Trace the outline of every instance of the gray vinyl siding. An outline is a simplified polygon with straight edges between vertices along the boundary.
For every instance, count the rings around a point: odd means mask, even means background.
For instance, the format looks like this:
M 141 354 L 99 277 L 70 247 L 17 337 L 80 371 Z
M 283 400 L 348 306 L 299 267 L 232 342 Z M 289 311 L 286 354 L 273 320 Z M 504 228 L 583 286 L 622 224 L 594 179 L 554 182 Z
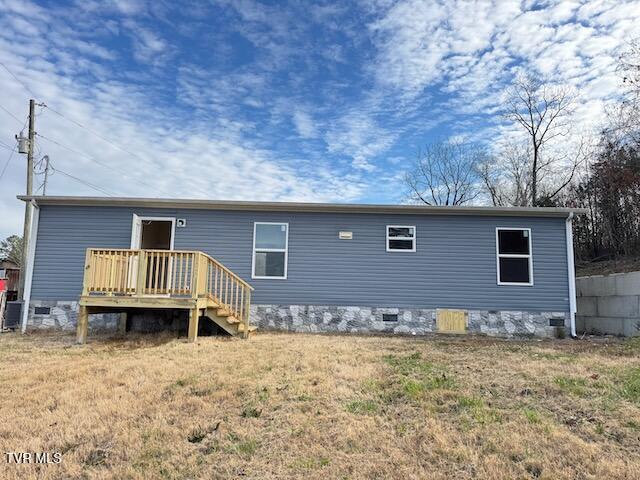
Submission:
M 187 219 L 186 228 L 176 228 L 175 249 L 202 250 L 220 261 L 254 286 L 253 302 L 259 304 L 348 305 L 433 308 L 441 307 L 498 310 L 569 311 L 568 284 L 564 218 L 394 214 L 282 212 L 150 209 L 114 207 L 42 206 L 40 215 L 32 290 L 33 300 L 75 300 L 81 292 L 85 248 L 130 248 L 132 215 L 177 217 Z M 495 227 L 524 227 L 532 229 L 534 286 L 498 286 L 496 276 Z M 254 221 L 289 223 L 288 279 L 251 279 L 253 228 Z M 386 252 L 386 225 L 415 225 L 417 230 L 417 249 L 416 253 Z M 340 230 L 353 231 L 353 240 L 338 240 Z

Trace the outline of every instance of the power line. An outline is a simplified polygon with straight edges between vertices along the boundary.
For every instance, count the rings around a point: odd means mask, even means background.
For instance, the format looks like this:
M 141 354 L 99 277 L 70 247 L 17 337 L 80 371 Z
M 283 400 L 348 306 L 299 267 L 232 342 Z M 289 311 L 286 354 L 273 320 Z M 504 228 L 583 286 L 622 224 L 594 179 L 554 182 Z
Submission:
M 37 95 L 30 89 L 28 85 L 18 78 L 4 63 L 0 62 L 0 65 L 21 85 L 34 97 L 32 98 L 37 98 Z
M 71 118 L 64 115 L 60 112 L 54 109 L 47 105 L 43 105 L 47 108 L 52 112 L 58 115 L 62 118 L 84 129 L 90 133 L 116 148 L 122 151 L 138 158 L 143 161 L 147 161 L 137 154 L 125 148 L 110 140 L 102 135 L 87 127 L 81 123 Z
M 10 111 L 0 104 L 0 108 L 12 117 L 19 123 L 22 123 L 22 120 L 20 119 Z
M 107 169 L 113 170 L 113 166 L 103 162 L 90 155 L 61 143 L 48 137 L 38 133 L 37 136 L 55 144 L 64 149 L 82 156 Z M 148 187 L 154 189 L 158 189 L 158 187 L 147 182 L 141 179 L 134 179 L 135 181 Z M 126 175 L 123 175 L 124 178 L 130 178 Z
M 16 151 L 15 147 L 14 149 L 12 149 L 10 154 L 8 158 L 5 163 L 4 167 L 3 168 L 1 173 L 0 171 L 0 180 L 2 179 L 12 158 L 14 154 Z
M 68 121 L 84 129 L 93 135 L 116 148 L 130 155 L 139 159 L 144 162 L 148 161 L 141 156 L 121 146 L 82 124 L 76 120 L 66 116 L 58 111 L 45 104 L 42 104 L 43 108 L 46 108 L 55 114 Z M 62 147 L 86 157 L 107 168 L 112 169 L 113 167 L 100 162 L 93 157 L 73 149 L 72 148 L 61 144 L 51 139 L 49 139 L 39 134 L 39 136 L 55 143 Z M 135 181 L 152 189 L 162 191 L 166 194 L 167 192 L 161 189 L 156 185 L 153 185 L 135 177 Z M 146 173 L 140 172 L 144 175 Z
M 73 175 L 52 166 L 51 167 L 52 173 L 60 173 L 65 176 L 78 182 L 93 189 L 102 193 L 108 196 L 113 196 L 112 194 L 98 186 L 91 183 Z
M 38 132 L 37 136 L 54 144 L 60 147 L 89 159 L 102 166 L 111 170 L 113 167 L 96 159 L 93 157 L 85 153 L 68 146 L 50 138 L 39 133 Z

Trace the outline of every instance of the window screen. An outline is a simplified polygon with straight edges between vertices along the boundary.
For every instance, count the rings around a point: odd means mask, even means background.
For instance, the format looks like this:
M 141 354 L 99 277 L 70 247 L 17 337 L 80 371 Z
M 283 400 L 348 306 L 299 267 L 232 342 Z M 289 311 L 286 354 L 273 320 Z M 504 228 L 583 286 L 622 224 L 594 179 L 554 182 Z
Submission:
M 387 226 L 387 251 L 401 251 L 414 252 L 416 248 L 416 230 L 415 226 Z
M 505 229 L 497 229 L 498 282 L 500 284 L 512 284 L 531 285 L 533 281 L 531 269 L 532 260 L 531 251 L 531 234 L 530 229 Z
M 288 224 L 284 223 L 261 223 L 255 222 L 254 227 L 253 278 L 286 278 L 287 268 L 288 228 Z

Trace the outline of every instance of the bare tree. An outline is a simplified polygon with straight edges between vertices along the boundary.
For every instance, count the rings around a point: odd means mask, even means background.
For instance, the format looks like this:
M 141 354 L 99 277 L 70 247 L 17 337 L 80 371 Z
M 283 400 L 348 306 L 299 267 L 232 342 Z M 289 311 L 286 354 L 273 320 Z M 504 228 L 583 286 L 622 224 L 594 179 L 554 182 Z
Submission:
M 510 143 L 505 146 L 496 157 L 490 157 L 484 162 L 478 166 L 478 173 L 484 187 L 489 195 L 491 201 L 494 206 L 526 206 L 530 204 L 531 194 L 531 187 L 530 148 L 529 144 Z
M 531 75 L 519 75 L 515 80 L 507 95 L 507 107 L 505 113 L 505 117 L 524 129 L 528 137 L 531 155 L 530 204 L 534 206 L 538 204 L 539 187 L 539 173 L 545 168 L 549 168 L 554 159 L 549 156 L 545 162 L 542 158 L 543 149 L 547 143 L 558 137 L 567 135 L 572 105 L 574 100 L 568 88 L 550 86 L 538 78 Z
M 477 198 L 480 192 L 480 183 L 477 166 L 483 161 L 486 156 L 484 150 L 475 145 L 455 141 L 451 142 L 439 142 L 428 145 L 419 155 L 413 170 L 405 175 L 405 181 L 411 192 L 411 199 L 429 205 L 462 205 L 470 202 Z
M 532 206 L 533 174 L 532 163 L 533 159 L 531 142 L 509 142 L 485 161 L 478 166 L 478 174 L 481 180 L 485 191 L 494 206 Z M 548 161 L 545 157 L 538 158 L 536 182 L 538 192 L 536 206 L 552 206 L 561 193 L 567 189 L 588 157 L 588 145 L 584 137 L 571 142 L 563 151 L 555 151 Z
M 640 143 L 640 38 L 630 41 L 627 49 L 619 56 L 617 71 L 621 73 L 623 86 L 621 101 L 607 108 L 608 124 L 603 131 L 605 142 L 636 144 Z

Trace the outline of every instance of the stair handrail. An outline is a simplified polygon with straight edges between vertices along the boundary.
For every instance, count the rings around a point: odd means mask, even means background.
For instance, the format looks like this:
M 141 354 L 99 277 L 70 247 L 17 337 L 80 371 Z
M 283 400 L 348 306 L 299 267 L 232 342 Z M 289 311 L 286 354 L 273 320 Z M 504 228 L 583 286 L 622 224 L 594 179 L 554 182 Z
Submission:
M 219 261 L 215 259 L 209 255 L 203 252 L 198 252 L 205 257 L 211 262 L 216 264 L 228 273 L 238 281 L 246 287 L 253 291 L 254 289 L 249 283 L 244 280 L 237 274 L 232 271 Z

